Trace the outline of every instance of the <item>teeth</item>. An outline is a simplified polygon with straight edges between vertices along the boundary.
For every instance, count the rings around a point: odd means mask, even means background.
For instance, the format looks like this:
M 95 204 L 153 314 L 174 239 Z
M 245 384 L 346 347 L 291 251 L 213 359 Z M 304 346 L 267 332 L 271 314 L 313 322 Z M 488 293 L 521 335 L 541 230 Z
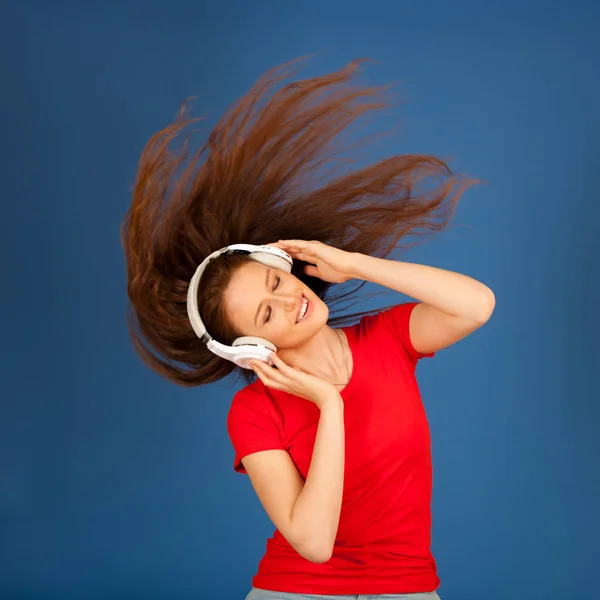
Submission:
M 298 322 L 300 322 L 304 317 L 307 309 L 308 303 L 308 302 L 304 297 L 300 311 L 297 323 Z

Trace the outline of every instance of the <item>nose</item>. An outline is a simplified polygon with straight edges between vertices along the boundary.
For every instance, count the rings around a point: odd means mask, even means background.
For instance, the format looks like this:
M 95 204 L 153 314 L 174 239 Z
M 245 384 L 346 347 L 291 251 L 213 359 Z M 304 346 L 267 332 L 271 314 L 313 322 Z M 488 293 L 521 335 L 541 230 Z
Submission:
M 280 302 L 286 312 L 291 312 L 296 311 L 301 301 L 301 296 L 297 293 L 294 294 L 290 293 L 281 293 L 273 295 L 273 300 Z

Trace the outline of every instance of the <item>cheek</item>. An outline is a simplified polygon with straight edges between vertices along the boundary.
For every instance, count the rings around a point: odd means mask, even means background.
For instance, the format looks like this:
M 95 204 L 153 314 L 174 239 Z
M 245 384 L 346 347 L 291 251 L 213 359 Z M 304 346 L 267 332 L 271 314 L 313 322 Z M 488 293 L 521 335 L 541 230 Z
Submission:
M 275 320 L 264 334 L 269 341 L 281 348 L 292 347 L 312 337 L 320 331 L 327 323 L 329 315 L 329 310 L 327 305 L 319 300 L 314 307 L 314 312 L 309 322 L 304 326 L 293 325 L 286 321 L 280 320 Z
M 301 328 L 300 328 L 282 320 L 278 322 L 274 322 L 268 331 L 264 331 L 267 339 L 279 348 L 288 348 L 293 347 L 302 342 L 309 331 L 301 331 Z
M 315 303 L 313 316 L 313 322 L 314 326 L 320 328 L 326 325 L 329 317 L 329 310 L 327 305 L 323 301 L 319 300 L 319 301 Z

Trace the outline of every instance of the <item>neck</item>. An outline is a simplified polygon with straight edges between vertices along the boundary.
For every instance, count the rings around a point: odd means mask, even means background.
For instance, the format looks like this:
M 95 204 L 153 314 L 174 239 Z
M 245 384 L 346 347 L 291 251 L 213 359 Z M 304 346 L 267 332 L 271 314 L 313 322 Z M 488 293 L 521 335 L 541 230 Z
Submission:
M 293 367 L 298 368 L 312 375 L 333 383 L 346 383 L 347 379 L 346 362 L 346 354 L 343 339 L 334 329 L 326 325 L 312 338 L 302 346 L 294 348 L 280 350 L 278 354 L 285 363 Z

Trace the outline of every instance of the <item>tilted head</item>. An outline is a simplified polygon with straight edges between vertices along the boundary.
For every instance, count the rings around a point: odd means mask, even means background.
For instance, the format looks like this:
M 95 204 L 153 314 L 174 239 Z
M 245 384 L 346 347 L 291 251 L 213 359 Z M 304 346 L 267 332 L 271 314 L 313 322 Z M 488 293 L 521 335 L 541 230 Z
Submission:
M 261 337 L 271 342 L 279 349 L 295 348 L 301 346 L 320 331 L 327 323 L 329 312 L 327 305 L 294 275 L 281 270 L 266 266 L 255 261 L 249 261 L 235 270 L 223 294 L 223 309 L 227 319 L 232 325 L 233 329 L 247 336 Z
M 219 342 L 230 345 L 237 337 L 250 336 L 263 338 L 271 342 L 280 350 L 299 347 L 317 334 L 327 323 L 329 312 L 327 305 L 307 286 L 295 276 L 279 269 L 268 267 L 245 256 L 231 255 L 217 258 L 207 265 L 202 280 L 202 288 L 198 298 L 199 309 L 208 332 Z

